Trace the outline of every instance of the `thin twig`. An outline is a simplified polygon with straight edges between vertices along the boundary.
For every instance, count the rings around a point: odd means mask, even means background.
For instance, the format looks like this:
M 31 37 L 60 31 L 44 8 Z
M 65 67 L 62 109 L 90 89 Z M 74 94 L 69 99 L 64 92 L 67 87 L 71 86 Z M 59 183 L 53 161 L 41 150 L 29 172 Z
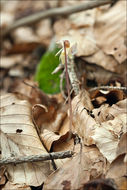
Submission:
M 47 153 L 40 155 L 35 155 L 20 157 L 12 157 L 1 159 L 0 160 L 0 165 L 14 164 L 18 164 L 27 162 L 31 162 L 44 161 L 55 159 L 62 159 L 72 157 L 72 155 L 75 153 L 71 151 L 62 151 L 64 152 L 59 152 Z
M 13 30 L 17 28 L 22 26 L 29 25 L 33 24 L 41 20 L 42 19 L 50 17 L 61 16 L 66 16 L 71 14 L 74 13 L 90 9 L 107 4 L 112 3 L 112 0 L 96 0 L 92 1 L 92 0 L 78 5 L 62 7 L 60 8 L 55 8 L 48 10 L 37 13 L 34 14 L 18 20 L 13 23 L 6 28 L 2 31 L 1 32 L 1 36 L 4 36 L 8 34 Z
M 106 90 L 111 89 L 115 89 L 127 91 L 127 87 L 123 87 L 111 86 L 98 86 L 100 87 L 96 87 L 89 89 L 90 92 L 95 90 L 99 90 L 108 89 Z

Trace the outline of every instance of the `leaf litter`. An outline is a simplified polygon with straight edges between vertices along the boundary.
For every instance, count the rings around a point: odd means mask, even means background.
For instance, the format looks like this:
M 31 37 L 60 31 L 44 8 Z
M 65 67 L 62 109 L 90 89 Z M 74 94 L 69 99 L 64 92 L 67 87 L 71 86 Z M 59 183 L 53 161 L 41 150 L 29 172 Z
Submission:
M 1 140 L 0 147 L 0 158 L 3 159 L 49 153 L 70 150 L 74 151 L 74 155 L 70 158 L 60 159 L 49 161 L 30 162 L 19 164 L 9 164 L 5 166 L 0 166 L 0 184 L 4 190 L 11 189 L 38 189 L 47 190 L 51 189 L 58 190 L 88 190 L 92 189 L 96 190 L 100 189 L 123 190 L 127 188 L 126 172 L 127 152 L 126 139 L 127 141 L 126 128 L 127 124 L 126 120 L 127 108 L 126 90 L 119 89 L 126 85 L 126 43 L 126 31 L 125 27 L 126 19 L 125 1 L 118 1 L 113 6 L 107 5 L 73 14 L 65 18 L 48 18 L 40 21 L 33 26 L 23 26 L 18 28 L 11 32 L 11 36 L 3 40 L 1 51 L 1 61 L 2 75 L 5 79 L 2 85 L 1 92 L 1 121 L 0 136 Z M 69 131 L 69 114 L 67 102 L 60 93 L 55 95 L 47 94 L 37 87 L 41 85 L 34 81 L 37 64 L 43 62 L 43 54 L 45 50 L 49 51 L 48 46 L 52 47 L 52 42 L 67 40 L 74 44 L 77 43 L 77 49 L 75 58 L 76 72 L 81 86 L 86 88 L 81 90 L 76 97 L 72 92 L 72 135 L 68 141 Z M 14 7 L 8 2 L 2 3 L 2 23 L 0 27 L 3 29 L 8 25 L 19 19 L 49 8 L 80 4 L 82 2 L 76 1 L 63 1 L 59 2 L 53 1 L 42 2 L 38 1 L 29 3 L 17 2 L 13 3 Z M 52 91 L 52 84 L 48 85 L 48 78 L 43 77 L 42 86 Z M 102 85 L 109 87 L 119 87 L 116 89 L 98 89 Z M 48 60 L 45 65 L 48 69 Z M 95 85 L 96 90 L 92 89 Z M 66 90 L 63 89 L 66 95 Z

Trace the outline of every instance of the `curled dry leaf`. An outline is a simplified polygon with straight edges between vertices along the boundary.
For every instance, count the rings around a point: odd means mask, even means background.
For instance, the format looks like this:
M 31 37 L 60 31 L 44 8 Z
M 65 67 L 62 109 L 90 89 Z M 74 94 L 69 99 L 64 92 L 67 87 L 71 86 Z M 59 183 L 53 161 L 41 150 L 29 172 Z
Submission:
M 62 168 L 60 168 L 50 175 L 47 179 L 44 184 L 44 190 L 52 189 L 53 190 L 57 189 L 61 190 L 65 189 L 74 190 L 80 188 L 84 183 L 88 182 L 90 178 L 95 178 L 95 176 L 101 176 L 105 167 L 104 160 L 105 160 L 96 147 L 90 148 L 92 147 L 84 147 L 82 151 L 82 152 L 79 153 L 70 160 L 64 164 Z
M 92 92 L 91 95 L 92 102 L 95 107 L 98 107 L 105 102 L 109 104 L 110 105 L 114 104 L 121 100 L 123 100 L 124 96 L 124 92 L 121 90 L 109 90 L 111 91 L 105 90 L 107 91 L 101 90 L 96 90 Z
M 85 91 L 80 93 L 74 98 L 72 102 L 73 118 L 73 130 L 75 133 L 76 131 L 78 135 L 83 138 L 83 140 L 84 144 L 89 145 L 93 144 L 94 142 L 92 138 L 91 137 L 94 131 L 94 126 L 96 123 L 94 119 L 94 118 L 91 117 L 88 112 L 90 111 L 88 110 L 92 110 L 93 107 L 91 103 L 90 98 L 87 97 L 89 96 L 85 94 L 88 93 Z
M 72 143 L 69 143 L 69 141 L 67 141 L 69 133 L 68 131 L 66 134 L 62 135 L 55 134 L 54 132 L 50 131 L 45 129 L 41 135 L 40 135 L 44 143 L 44 144 L 48 151 L 52 151 L 54 152 L 58 151 L 71 150 L 73 147 L 74 143 L 72 140 Z M 73 134 L 72 137 L 73 139 Z
M 15 157 L 34 155 L 42 154 L 46 152 L 46 151 L 41 142 L 37 134 L 36 129 L 32 121 L 31 112 L 31 108 L 30 104 L 26 101 L 19 100 L 15 95 L 11 94 L 7 94 L 2 96 L 1 97 L 1 130 L 0 128 L 1 136 L 1 140 L 2 158 Z M 49 167 L 49 162 L 38 162 L 36 163 L 27 163 L 16 165 L 12 164 L 7 166 L 7 176 L 8 180 L 14 184 L 19 184 L 17 183 L 35 186 L 38 186 L 42 184 L 50 172 Z
M 101 105 L 100 108 L 94 109 L 92 111 L 95 117 L 96 122 L 100 123 L 105 122 L 109 120 L 113 120 L 116 117 L 120 115 L 118 114 L 126 114 L 126 103 L 127 99 L 123 99 L 125 100 L 122 100 L 111 106 L 110 106 L 107 104 Z
M 126 127 L 127 123 L 126 118 L 126 114 L 120 114 L 112 120 L 106 121 L 108 122 L 103 122 L 99 124 L 96 124 L 95 127 L 94 135 L 91 137 L 94 139 L 95 143 L 99 149 L 100 151 L 107 159 L 110 163 L 117 157 L 117 149 L 120 137 L 122 136 L 120 135 L 126 132 Z
M 21 84 L 21 82 L 16 85 L 16 88 L 14 87 L 13 91 L 16 92 L 21 99 L 25 99 L 29 101 L 35 108 L 35 109 L 32 110 L 33 117 L 41 132 L 43 132 L 44 129 L 46 129 L 50 130 L 54 132 L 58 132 L 62 122 L 66 116 L 66 106 L 63 106 L 63 99 L 62 102 L 58 103 L 57 98 L 58 100 L 57 96 L 51 97 L 44 93 L 40 90 L 35 82 L 29 80 L 25 80 L 23 84 L 23 81 Z M 36 105 L 38 106 L 35 107 L 35 104 L 39 104 L 45 107 L 47 111 L 40 106 Z
M 74 135 L 72 135 L 71 139 L 68 140 L 69 132 L 66 132 L 66 134 L 62 135 L 55 134 L 54 132 L 44 129 L 43 133 L 40 136 L 44 144 L 48 151 L 56 152 L 59 151 L 73 150 L 74 146 Z M 61 159 L 55 160 L 55 162 L 57 166 L 57 168 L 61 167 L 66 161 L 70 160 L 70 158 L 65 158 L 67 159 Z

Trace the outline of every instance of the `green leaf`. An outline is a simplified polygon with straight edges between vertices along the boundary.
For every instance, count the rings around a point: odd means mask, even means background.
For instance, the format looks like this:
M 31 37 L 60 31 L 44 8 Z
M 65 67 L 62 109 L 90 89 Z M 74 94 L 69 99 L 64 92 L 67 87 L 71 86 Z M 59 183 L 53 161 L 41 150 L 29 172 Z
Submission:
M 52 51 L 48 51 L 43 55 L 37 68 L 37 70 L 35 76 L 35 80 L 37 80 L 39 84 L 40 89 L 41 89 L 46 93 L 51 94 L 55 94 L 60 92 L 60 77 L 61 71 L 55 74 L 51 74 L 54 70 L 59 64 L 59 57 L 54 55 L 60 50 L 57 48 L 56 48 Z

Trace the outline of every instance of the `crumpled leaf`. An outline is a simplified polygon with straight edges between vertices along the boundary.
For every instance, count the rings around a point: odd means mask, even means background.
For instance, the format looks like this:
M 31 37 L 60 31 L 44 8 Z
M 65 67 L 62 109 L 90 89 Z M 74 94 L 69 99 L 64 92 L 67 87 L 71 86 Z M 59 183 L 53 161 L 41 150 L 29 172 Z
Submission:
M 95 143 L 99 149 L 100 151 L 107 159 L 110 163 L 117 157 L 117 153 L 116 153 L 119 140 L 122 133 L 125 133 L 126 129 L 127 122 L 126 119 L 126 114 L 118 114 L 120 115 L 116 117 L 112 120 L 109 120 L 109 121 L 98 124 L 95 125 L 95 130 L 94 135 L 92 135 L 93 140 L 94 138 Z
M 123 100 L 124 96 L 124 92 L 121 90 L 117 90 L 118 89 L 114 90 L 109 90 L 111 91 L 105 90 L 106 91 L 102 90 L 96 90 L 92 92 L 91 91 L 91 96 L 92 102 L 95 107 L 97 107 L 104 103 L 105 102 L 109 104 L 110 105 L 114 104 L 121 100 Z
M 63 151 L 72 150 L 73 152 L 74 144 L 74 135 L 71 136 L 71 139 L 68 140 L 69 134 L 69 132 L 65 132 L 67 133 L 62 135 L 58 134 L 55 134 L 54 132 L 44 129 L 40 136 L 44 144 L 48 151 L 54 152 Z M 59 168 L 63 166 L 63 164 L 69 160 L 70 160 L 70 158 L 67 158 L 63 159 L 59 159 L 55 160 L 55 165 L 56 163 L 57 168 Z
M 48 150 L 49 151 L 53 150 L 51 151 L 55 152 L 57 151 L 72 150 L 70 149 L 74 146 L 72 146 L 74 143 L 72 139 L 72 142 L 67 141 L 67 140 L 69 133 L 67 132 L 66 134 L 62 135 L 55 134 L 54 132 L 50 131 L 45 129 L 41 135 L 40 135 L 45 145 L 45 146 Z
M 46 151 L 39 139 L 38 135 L 37 134 L 36 129 L 32 121 L 31 112 L 31 108 L 30 104 L 26 101 L 18 100 L 16 96 L 13 94 L 8 94 L 1 96 L 1 130 L 0 128 L 1 136 L 1 140 L 2 158 L 15 157 L 26 156 L 42 154 L 46 152 Z M 14 184 L 21 184 L 37 186 L 41 185 L 46 178 L 49 173 L 50 173 L 49 162 L 39 162 L 35 163 L 29 163 L 17 164 L 19 165 L 12 164 L 7 166 L 7 177 L 10 182 Z

